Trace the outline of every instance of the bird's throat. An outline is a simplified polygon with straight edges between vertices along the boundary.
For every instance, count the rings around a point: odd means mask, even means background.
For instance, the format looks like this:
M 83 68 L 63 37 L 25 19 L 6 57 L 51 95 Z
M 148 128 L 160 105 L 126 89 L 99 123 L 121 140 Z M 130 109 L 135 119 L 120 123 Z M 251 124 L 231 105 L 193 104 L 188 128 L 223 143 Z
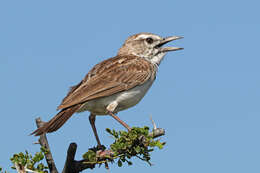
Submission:
M 166 54 L 165 52 L 160 52 L 162 53 L 159 53 L 150 59 L 150 60 L 152 63 L 157 65 L 158 67 Z

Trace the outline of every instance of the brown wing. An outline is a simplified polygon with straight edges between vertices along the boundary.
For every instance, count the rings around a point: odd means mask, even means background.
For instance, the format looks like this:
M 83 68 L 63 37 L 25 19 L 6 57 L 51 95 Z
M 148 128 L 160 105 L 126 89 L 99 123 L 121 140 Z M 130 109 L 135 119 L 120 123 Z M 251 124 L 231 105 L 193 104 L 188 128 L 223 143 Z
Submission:
M 71 88 L 68 94 L 63 100 L 61 104 L 57 109 L 62 109 L 81 103 L 94 99 L 107 96 L 126 90 L 130 89 L 134 87 L 143 83 L 149 79 L 155 77 L 155 66 L 145 59 L 134 56 L 118 56 L 111 58 L 100 63 L 95 66 L 85 77 L 79 84 Z

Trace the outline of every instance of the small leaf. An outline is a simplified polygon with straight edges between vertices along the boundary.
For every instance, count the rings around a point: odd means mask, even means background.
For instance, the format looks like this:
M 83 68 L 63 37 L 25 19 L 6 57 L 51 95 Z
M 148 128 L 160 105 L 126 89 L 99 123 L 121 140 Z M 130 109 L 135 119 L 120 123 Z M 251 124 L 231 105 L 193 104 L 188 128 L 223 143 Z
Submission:
M 106 130 L 109 134 L 113 135 L 111 130 L 108 128 L 106 128 Z
M 135 149 L 135 150 L 137 154 L 140 153 L 141 149 L 140 146 L 137 146 Z
M 118 166 L 121 167 L 122 165 L 122 163 L 120 159 L 118 161 Z
M 128 164 L 129 166 L 133 164 L 131 161 L 128 161 Z

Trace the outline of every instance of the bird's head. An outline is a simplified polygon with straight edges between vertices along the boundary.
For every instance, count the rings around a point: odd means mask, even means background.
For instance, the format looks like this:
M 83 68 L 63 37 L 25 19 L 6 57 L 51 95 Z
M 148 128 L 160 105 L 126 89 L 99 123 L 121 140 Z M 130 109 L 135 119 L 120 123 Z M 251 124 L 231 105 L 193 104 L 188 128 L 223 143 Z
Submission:
M 150 33 L 140 33 L 131 36 L 128 38 L 118 52 L 118 55 L 133 55 L 145 58 L 157 64 L 160 64 L 160 62 L 166 53 L 170 51 L 174 51 L 183 49 L 184 48 L 174 47 L 163 47 L 163 45 L 174 40 L 180 39 L 184 37 L 176 36 L 172 36 L 163 38 L 157 35 Z

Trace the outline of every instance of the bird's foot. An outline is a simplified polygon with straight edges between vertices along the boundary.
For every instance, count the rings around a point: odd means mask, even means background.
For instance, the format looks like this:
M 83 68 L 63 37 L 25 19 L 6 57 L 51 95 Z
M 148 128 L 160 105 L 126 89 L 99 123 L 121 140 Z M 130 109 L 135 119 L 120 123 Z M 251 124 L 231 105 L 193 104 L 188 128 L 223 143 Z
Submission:
M 88 149 L 91 150 L 95 152 L 99 151 L 103 151 L 107 148 L 103 145 L 99 145 L 95 146 L 91 148 Z

